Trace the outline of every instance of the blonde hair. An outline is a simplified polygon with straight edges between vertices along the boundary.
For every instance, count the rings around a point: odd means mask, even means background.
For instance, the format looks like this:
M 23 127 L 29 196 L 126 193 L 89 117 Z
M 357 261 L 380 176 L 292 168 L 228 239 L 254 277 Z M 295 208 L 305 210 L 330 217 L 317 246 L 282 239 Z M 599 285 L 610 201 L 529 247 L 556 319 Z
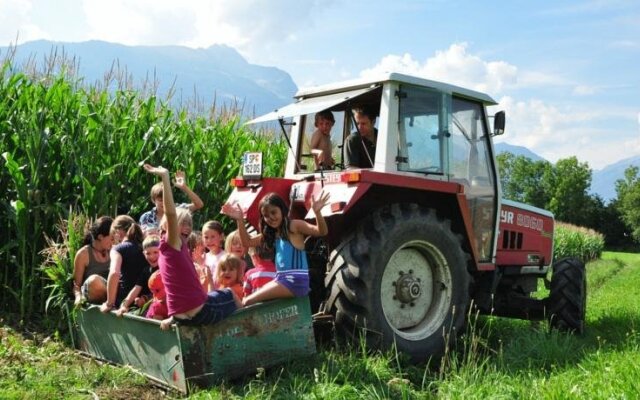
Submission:
M 143 240 L 142 245 L 143 250 L 145 250 L 151 247 L 159 247 L 160 243 L 160 237 L 156 235 L 150 235 Z
M 184 208 L 177 208 L 176 213 L 177 211 L 177 218 L 178 226 L 188 226 L 192 228 L 193 226 L 193 222 L 191 213 L 188 209 Z
M 185 208 L 177 208 L 176 210 L 178 226 L 180 227 L 186 225 L 192 228 L 193 224 L 191 212 Z M 166 231 L 167 229 L 167 217 L 166 212 L 162 217 L 159 225 L 160 229 Z
M 161 182 L 157 182 L 159 183 L 154 184 L 151 189 L 150 192 L 150 197 L 152 201 L 154 201 L 158 198 L 162 198 L 163 196 L 163 183 Z
M 227 235 L 224 246 L 225 248 L 225 252 L 230 253 L 231 251 L 231 246 L 233 245 L 234 241 L 239 241 L 242 245 L 242 241 L 238 230 L 236 229 Z
M 236 276 L 236 283 L 242 283 L 242 271 L 243 261 L 235 255 L 231 254 L 227 254 L 223 256 L 217 266 L 216 277 L 219 283 L 223 269 L 228 269 L 235 270 L 239 272 Z

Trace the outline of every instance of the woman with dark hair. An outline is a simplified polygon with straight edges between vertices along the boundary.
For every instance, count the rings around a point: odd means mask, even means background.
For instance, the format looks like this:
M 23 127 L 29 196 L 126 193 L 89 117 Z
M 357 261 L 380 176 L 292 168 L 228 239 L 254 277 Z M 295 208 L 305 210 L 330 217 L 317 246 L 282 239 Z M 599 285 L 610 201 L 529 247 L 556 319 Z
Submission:
M 107 277 L 109 272 L 110 260 L 109 251 L 112 247 L 113 239 L 111 233 L 112 217 L 104 216 L 97 219 L 90 227 L 85 236 L 84 245 L 76 254 L 74 260 L 73 283 L 73 291 L 75 299 L 74 304 L 77 306 L 86 300 L 92 303 L 98 303 L 103 302 L 106 298 Z
M 113 235 L 123 240 L 113 248 L 110 253 L 111 260 L 107 282 L 107 296 L 106 300 L 100 307 L 101 311 L 105 313 L 118 306 L 140 279 L 141 274 L 145 273 L 149 266 L 144 255 L 142 247 L 143 235 L 141 228 L 134 219 L 127 215 L 120 215 L 113 221 L 112 228 Z M 151 295 L 146 283 L 140 294 L 141 297 Z

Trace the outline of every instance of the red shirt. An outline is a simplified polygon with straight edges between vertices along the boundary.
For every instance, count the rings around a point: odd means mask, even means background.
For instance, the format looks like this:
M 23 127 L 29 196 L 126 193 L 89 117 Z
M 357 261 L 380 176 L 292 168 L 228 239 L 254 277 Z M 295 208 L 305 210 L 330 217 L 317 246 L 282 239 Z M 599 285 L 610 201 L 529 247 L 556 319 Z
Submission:
M 267 260 L 262 260 L 256 264 L 254 259 L 255 267 L 245 272 L 243 288 L 245 297 L 246 296 L 256 291 L 267 283 L 274 279 L 276 274 L 276 268 L 274 262 Z
M 179 251 L 170 246 L 163 237 L 160 242 L 159 250 L 160 254 L 158 262 L 159 268 L 163 283 L 165 287 L 167 306 L 169 316 L 189 311 L 205 303 L 207 296 L 200 283 L 199 278 L 191 258 L 186 242 L 182 240 L 182 246 Z

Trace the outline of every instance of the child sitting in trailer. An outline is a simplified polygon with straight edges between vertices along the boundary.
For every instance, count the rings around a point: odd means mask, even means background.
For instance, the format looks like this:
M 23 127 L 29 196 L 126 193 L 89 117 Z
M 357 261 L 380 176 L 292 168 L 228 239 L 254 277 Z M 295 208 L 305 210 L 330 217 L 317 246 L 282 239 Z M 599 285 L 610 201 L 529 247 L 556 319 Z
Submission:
M 101 312 L 106 313 L 118 306 L 136 285 L 141 274 L 148 266 L 142 249 L 143 235 L 140 227 L 129 215 L 120 215 L 113 221 L 111 229 L 115 241 L 120 243 L 111 249 L 109 274 L 107 280 L 107 296 L 106 300 L 100 307 Z M 146 280 L 143 288 L 146 288 Z M 142 294 L 149 294 L 148 291 Z
M 243 265 L 241 271 L 242 277 L 248 269 L 253 268 L 253 264 L 247 250 L 249 250 L 242 243 L 238 230 L 236 229 L 227 236 L 225 240 L 225 252 L 228 254 L 234 254 L 243 261 Z
M 144 170 L 161 178 L 163 185 L 163 196 L 164 216 L 159 226 L 164 232 L 160 242 L 159 268 L 166 294 L 166 301 L 169 318 L 161 321 L 160 328 L 167 330 L 173 322 L 188 325 L 198 325 L 213 324 L 225 318 L 242 306 L 241 301 L 231 289 L 214 290 L 207 294 L 202 288 L 185 240 L 181 237 L 180 219 L 192 219 L 187 210 L 181 209 L 177 210 L 174 202 L 168 170 L 162 167 L 154 167 L 145 163 Z
M 224 233 L 222 224 L 218 221 L 212 220 L 205 223 L 202 228 L 202 240 L 206 249 L 205 260 L 205 265 L 210 268 L 211 274 L 213 278 L 214 288 L 218 289 L 217 274 L 217 266 L 219 262 L 226 254 L 224 247 Z
M 163 186 L 161 182 L 154 184 L 150 192 L 150 198 L 154 205 L 152 209 L 142 214 L 139 221 L 140 225 L 146 228 L 151 235 L 154 229 L 158 235 L 159 233 L 159 222 L 164 214 L 163 197 Z M 177 171 L 176 173 L 175 186 L 184 192 L 192 203 L 182 203 L 176 206 L 179 208 L 184 208 L 192 212 L 202 208 L 204 204 L 200 197 L 187 186 L 186 181 L 186 174 L 182 171 Z
M 141 309 L 148 300 L 148 297 L 151 293 L 148 284 L 151 275 L 157 270 L 158 266 L 159 250 L 160 238 L 157 236 L 149 236 L 142 242 L 143 253 L 145 258 L 149 265 L 149 267 L 144 269 L 140 274 L 138 280 L 127 296 L 121 303 L 120 308 L 116 311 L 116 315 L 120 316 L 129 311 L 129 308 L 133 305 Z
M 157 269 L 150 277 L 148 283 L 149 288 L 153 296 L 152 300 L 147 311 L 146 316 L 148 318 L 159 320 L 165 320 L 168 316 L 168 311 L 166 303 L 166 294 L 160 273 Z
M 217 280 L 220 289 L 229 288 L 233 290 L 237 297 L 241 299 L 243 296 L 243 286 L 241 270 L 244 261 L 232 254 L 227 254 L 219 263 L 217 268 L 218 272 Z
M 74 259 L 73 280 L 73 290 L 75 298 L 74 306 L 79 306 L 86 300 L 93 303 L 102 303 L 106 298 L 107 288 L 107 280 L 110 264 L 110 259 L 109 252 L 112 247 L 113 241 L 113 237 L 111 231 L 112 217 L 104 216 L 97 219 L 91 226 L 85 236 L 84 245 L 76 254 Z
M 328 228 L 321 211 L 328 203 L 329 197 L 328 193 L 321 192 L 318 197 L 312 196 L 311 201 L 311 207 L 316 217 L 316 226 L 303 220 L 297 219 L 289 219 L 288 215 L 289 211 L 285 202 L 277 193 L 268 193 L 260 200 L 259 207 L 261 218 L 259 223 L 260 233 L 252 238 L 248 233 L 244 224 L 244 212 L 239 204 L 226 203 L 222 207 L 222 212 L 236 221 L 243 244 L 249 247 L 263 245 L 275 251 L 276 278 L 248 296 L 243 298 L 243 305 L 247 306 L 255 303 L 278 298 L 302 297 L 307 295 L 310 289 L 309 282 L 308 262 L 304 248 L 304 239 L 308 236 L 320 237 L 327 234 Z
M 188 244 L 194 266 L 198 274 L 203 290 L 208 293 L 214 289 L 213 279 L 211 274 L 211 270 L 204 264 L 205 248 L 203 243 L 201 234 L 198 232 L 192 232 L 188 238 Z
M 249 249 L 253 262 L 254 268 L 250 269 L 245 273 L 243 281 L 243 291 L 245 297 L 255 292 L 263 286 L 274 279 L 276 275 L 276 269 L 275 264 L 273 261 L 274 253 L 262 245 Z

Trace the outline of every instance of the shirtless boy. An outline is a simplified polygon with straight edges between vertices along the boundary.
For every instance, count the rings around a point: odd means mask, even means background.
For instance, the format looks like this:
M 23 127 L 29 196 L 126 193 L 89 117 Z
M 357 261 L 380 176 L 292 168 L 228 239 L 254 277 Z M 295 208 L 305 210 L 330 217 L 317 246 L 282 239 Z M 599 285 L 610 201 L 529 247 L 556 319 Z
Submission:
M 310 143 L 311 151 L 314 157 L 316 168 L 333 169 L 335 161 L 332 156 L 331 130 L 335 122 L 333 114 L 329 111 L 322 111 L 315 114 L 315 125 L 316 129 L 312 135 Z

